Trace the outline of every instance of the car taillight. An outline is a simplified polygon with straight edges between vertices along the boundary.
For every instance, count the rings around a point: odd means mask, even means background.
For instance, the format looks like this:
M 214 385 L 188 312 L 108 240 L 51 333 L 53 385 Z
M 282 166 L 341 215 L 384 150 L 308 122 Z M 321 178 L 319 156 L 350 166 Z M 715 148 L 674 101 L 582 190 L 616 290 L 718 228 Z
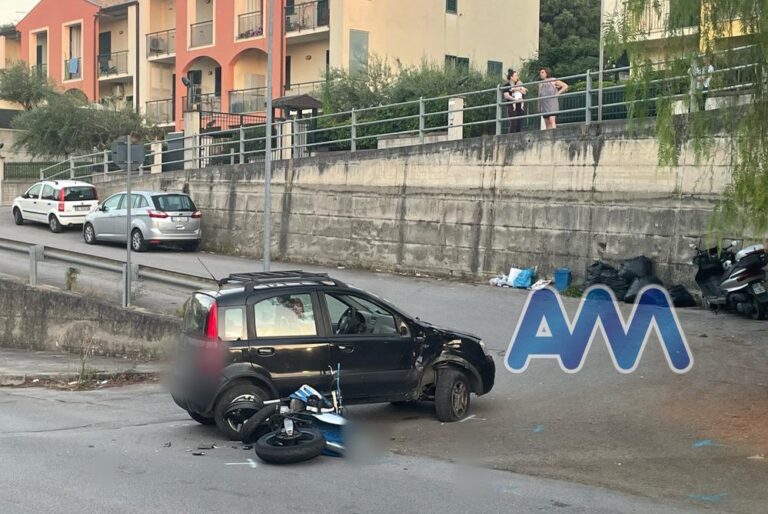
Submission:
M 93 199 L 97 201 L 99 200 L 99 196 L 97 190 L 95 189 L 93 189 Z
M 148 214 L 150 218 L 154 218 L 163 219 L 168 218 L 168 214 L 166 212 L 154 210 L 148 210 Z
M 208 313 L 206 327 L 206 337 L 214 340 L 218 340 L 218 307 L 217 302 L 214 302 L 211 307 Z
M 191 218 L 195 219 L 199 219 L 202 218 L 202 213 L 199 211 L 195 211 L 191 216 Z
M 208 313 L 205 334 L 206 338 L 201 357 L 201 367 L 203 372 L 209 374 L 215 374 L 221 371 L 223 364 L 223 352 L 218 335 L 218 307 L 216 302 L 214 302 Z
M 59 192 L 58 212 L 64 212 L 65 210 L 65 202 L 64 204 L 65 198 L 65 190 L 63 187 Z

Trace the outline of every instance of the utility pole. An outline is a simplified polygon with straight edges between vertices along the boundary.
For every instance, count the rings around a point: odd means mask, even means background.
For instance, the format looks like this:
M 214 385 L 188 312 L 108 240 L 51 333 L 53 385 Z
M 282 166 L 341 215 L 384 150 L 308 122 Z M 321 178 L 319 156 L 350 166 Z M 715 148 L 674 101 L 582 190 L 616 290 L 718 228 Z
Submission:
M 267 272 L 270 271 L 270 249 L 271 205 L 272 139 L 273 113 L 273 75 L 274 26 L 274 12 L 275 0 L 269 0 L 268 4 L 268 28 L 267 35 L 268 41 L 267 76 L 266 80 L 267 84 L 266 113 L 265 133 L 266 137 L 265 148 L 265 186 L 263 234 L 264 239 L 263 260 L 263 271 Z
M 601 123 L 603 119 L 603 86 L 604 64 L 604 56 L 605 38 L 603 22 L 604 24 L 605 0 L 601 0 L 600 21 L 599 57 L 598 97 L 598 113 L 597 117 L 598 123 Z

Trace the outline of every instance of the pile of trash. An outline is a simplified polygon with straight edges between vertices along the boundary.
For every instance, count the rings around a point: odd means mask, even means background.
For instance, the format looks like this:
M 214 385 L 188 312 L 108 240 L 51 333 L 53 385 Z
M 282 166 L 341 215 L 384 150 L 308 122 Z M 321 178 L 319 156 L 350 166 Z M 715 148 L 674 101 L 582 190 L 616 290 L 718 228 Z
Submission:
M 536 290 L 541 289 L 551 284 L 550 280 L 541 279 L 536 281 L 537 275 L 537 267 L 521 269 L 512 267 L 507 275 L 503 275 L 496 277 L 490 278 L 490 285 L 501 287 L 508 287 L 522 289 L 529 289 Z
M 623 261 L 618 270 L 610 265 L 601 261 L 596 261 L 587 268 L 586 279 L 581 289 L 582 293 L 589 288 L 595 285 L 604 285 L 609 287 L 614 293 L 618 300 L 628 303 L 634 303 L 640 291 L 648 285 L 665 285 L 655 274 L 653 261 L 644 255 Z M 689 291 L 682 285 L 676 285 L 668 289 L 675 307 L 693 307 L 697 304 Z

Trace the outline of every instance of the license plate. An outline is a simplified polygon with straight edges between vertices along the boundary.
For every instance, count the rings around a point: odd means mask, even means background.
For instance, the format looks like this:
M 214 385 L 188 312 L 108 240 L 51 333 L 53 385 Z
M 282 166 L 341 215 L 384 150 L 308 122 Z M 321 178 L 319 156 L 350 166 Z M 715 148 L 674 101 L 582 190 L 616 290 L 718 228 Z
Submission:
M 189 218 L 187 217 L 173 217 L 172 220 L 174 222 L 187 222 Z
M 764 294 L 766 293 L 766 289 L 762 284 L 758 283 L 757 283 L 753 285 L 753 290 L 755 294 L 759 295 Z
M 87 211 L 91 208 L 88 206 L 75 206 L 75 211 Z

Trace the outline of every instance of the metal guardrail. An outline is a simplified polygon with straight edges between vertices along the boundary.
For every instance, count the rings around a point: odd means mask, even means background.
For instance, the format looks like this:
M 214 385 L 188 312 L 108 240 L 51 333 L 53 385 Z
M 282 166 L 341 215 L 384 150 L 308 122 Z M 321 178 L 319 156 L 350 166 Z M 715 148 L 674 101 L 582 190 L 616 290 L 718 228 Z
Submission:
M 38 267 L 41 262 L 57 262 L 121 274 L 121 298 L 123 298 L 123 307 L 131 305 L 131 295 L 126 290 L 126 278 L 128 270 L 125 262 L 120 260 L 101 257 L 95 257 L 89 254 L 59 249 L 8 239 L 0 238 L 0 250 L 29 255 L 29 270 L 28 283 L 32 286 L 38 285 Z M 130 269 L 133 279 L 143 279 L 167 285 L 196 290 L 211 287 L 219 287 L 213 279 L 141 265 L 133 264 Z

